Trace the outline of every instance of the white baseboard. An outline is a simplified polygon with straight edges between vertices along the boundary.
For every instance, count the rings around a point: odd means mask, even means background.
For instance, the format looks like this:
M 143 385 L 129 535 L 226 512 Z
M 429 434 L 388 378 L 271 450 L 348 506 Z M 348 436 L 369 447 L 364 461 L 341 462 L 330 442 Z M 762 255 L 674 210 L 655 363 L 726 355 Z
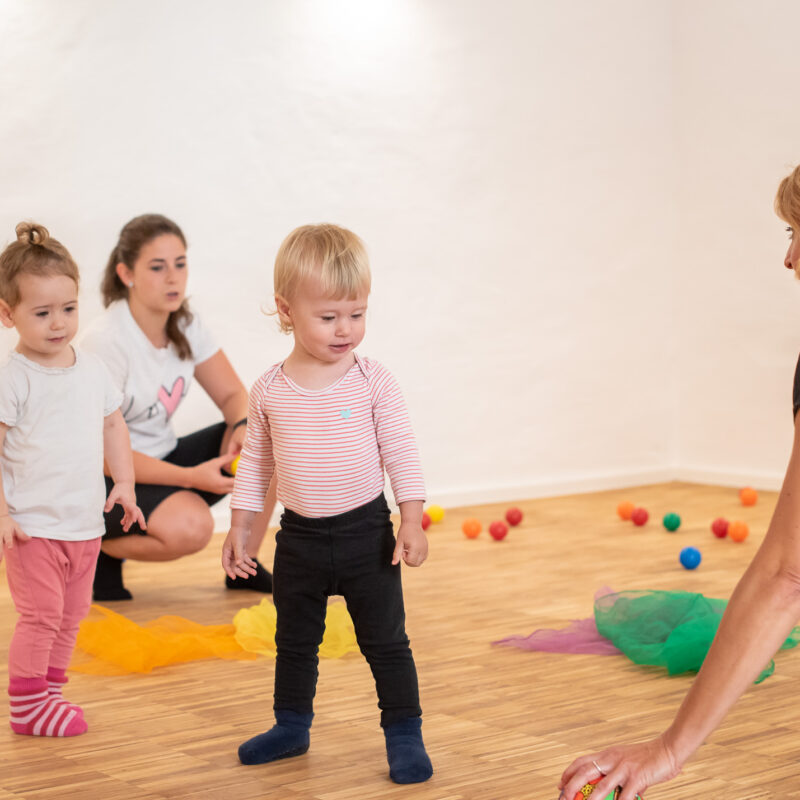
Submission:
M 775 473 L 756 473 L 732 470 L 727 471 L 713 468 L 671 466 L 673 467 L 645 468 L 637 471 L 601 473 L 551 480 L 544 480 L 525 484 L 487 485 L 469 487 L 430 489 L 428 502 L 450 508 L 564 495 L 586 493 L 639 486 L 672 481 L 678 481 L 735 487 L 751 486 L 757 489 L 774 491 L 780 489 L 784 475 Z M 212 509 L 216 531 L 227 531 L 230 521 L 229 498 L 225 498 Z M 278 524 L 282 508 L 278 506 L 270 523 L 273 527 Z M 393 500 L 387 491 L 390 506 Z
M 783 475 L 778 473 L 760 473 L 697 467 L 666 466 L 627 472 L 601 473 L 551 481 L 545 480 L 526 484 L 464 488 L 453 488 L 430 492 L 429 502 L 448 507 L 468 506 L 494 502 L 500 502 L 611 490 L 674 481 L 736 487 L 751 486 L 756 489 L 776 491 L 782 487 Z
M 692 467 L 680 467 L 675 469 L 675 480 L 739 488 L 747 486 L 768 491 L 777 491 L 781 488 L 784 477 L 783 473 L 751 472 L 732 470 L 722 470 L 714 468 Z
M 603 473 L 512 485 L 490 485 L 456 488 L 433 489 L 429 491 L 428 502 L 447 507 L 469 506 L 495 502 L 518 501 L 535 498 L 585 493 L 675 480 L 674 470 L 667 468 L 653 468 L 631 472 Z

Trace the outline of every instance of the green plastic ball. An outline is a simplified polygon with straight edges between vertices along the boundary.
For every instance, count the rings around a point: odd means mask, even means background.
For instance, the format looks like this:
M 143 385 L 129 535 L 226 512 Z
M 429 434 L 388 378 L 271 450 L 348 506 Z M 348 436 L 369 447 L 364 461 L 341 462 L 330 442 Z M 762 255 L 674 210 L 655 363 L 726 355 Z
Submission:
M 681 523 L 681 519 L 679 515 L 675 513 L 667 513 L 663 518 L 663 524 L 666 529 L 671 532 L 676 531 L 679 527 Z

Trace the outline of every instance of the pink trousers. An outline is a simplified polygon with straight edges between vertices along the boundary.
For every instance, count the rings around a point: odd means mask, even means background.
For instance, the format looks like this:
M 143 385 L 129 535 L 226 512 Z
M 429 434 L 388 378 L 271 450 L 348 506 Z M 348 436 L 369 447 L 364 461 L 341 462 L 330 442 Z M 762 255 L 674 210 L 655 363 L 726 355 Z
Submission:
M 11 641 L 9 652 L 9 678 L 43 678 L 50 669 L 65 670 L 71 657 L 81 620 L 87 615 L 90 606 L 94 573 L 101 540 L 97 538 L 86 541 L 72 542 L 32 537 L 28 542 L 15 541 L 12 548 L 4 550 L 7 577 L 11 595 L 20 616 Z

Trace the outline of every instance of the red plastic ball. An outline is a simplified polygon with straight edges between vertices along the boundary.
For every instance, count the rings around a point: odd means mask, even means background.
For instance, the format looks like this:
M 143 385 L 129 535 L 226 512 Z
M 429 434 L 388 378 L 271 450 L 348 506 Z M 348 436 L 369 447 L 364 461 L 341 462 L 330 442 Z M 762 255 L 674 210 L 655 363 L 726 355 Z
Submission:
M 713 534 L 718 538 L 725 538 L 728 533 L 729 523 L 727 519 L 723 518 L 717 518 L 712 522 L 711 529 Z
M 639 526 L 643 526 L 649 519 L 649 515 L 646 509 L 642 508 L 637 508 L 633 510 L 631 515 L 631 519 L 635 525 Z
M 498 540 L 502 540 L 508 534 L 508 527 L 504 521 L 493 521 L 489 527 L 489 532 L 493 539 Z
M 423 530 L 427 530 L 431 524 L 431 519 L 427 512 L 423 512 L 421 522 L 421 526 Z
M 514 526 L 518 525 L 522 521 L 523 517 L 523 513 L 520 509 L 516 507 L 512 507 L 507 510 L 505 517 L 509 525 Z

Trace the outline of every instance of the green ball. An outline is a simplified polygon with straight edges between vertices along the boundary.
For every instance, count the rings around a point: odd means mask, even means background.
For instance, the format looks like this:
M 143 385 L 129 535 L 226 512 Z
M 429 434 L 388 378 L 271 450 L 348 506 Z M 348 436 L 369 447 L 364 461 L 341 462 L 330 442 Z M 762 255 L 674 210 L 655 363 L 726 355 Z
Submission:
M 676 531 L 679 527 L 681 523 L 681 519 L 679 515 L 675 513 L 667 513 L 663 518 L 663 524 L 666 529 L 671 532 Z

